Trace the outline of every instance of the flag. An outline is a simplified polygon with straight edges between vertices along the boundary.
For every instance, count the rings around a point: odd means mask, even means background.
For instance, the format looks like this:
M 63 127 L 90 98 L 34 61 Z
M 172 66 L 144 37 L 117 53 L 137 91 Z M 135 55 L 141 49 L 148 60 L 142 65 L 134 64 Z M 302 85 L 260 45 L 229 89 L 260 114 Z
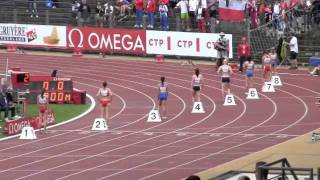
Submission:
M 219 0 L 219 17 L 221 20 L 238 21 L 243 21 L 245 18 L 245 11 L 246 1 L 244 0 Z

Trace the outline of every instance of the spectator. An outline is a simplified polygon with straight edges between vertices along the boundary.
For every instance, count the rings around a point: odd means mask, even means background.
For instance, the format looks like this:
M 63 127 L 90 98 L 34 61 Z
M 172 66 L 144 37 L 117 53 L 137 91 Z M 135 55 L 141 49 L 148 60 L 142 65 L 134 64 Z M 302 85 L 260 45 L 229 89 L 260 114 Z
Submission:
M 29 10 L 27 10 L 31 13 L 30 17 L 32 18 L 34 17 L 38 18 L 39 16 L 38 17 L 37 4 L 37 0 L 28 0 Z
M 202 8 L 201 3 L 201 1 L 199 1 L 199 5 L 197 11 L 197 23 L 198 31 L 201 32 L 206 32 L 207 16 L 208 18 L 207 12 L 205 8 Z
M 119 12 L 120 10 L 120 17 L 122 17 L 126 16 L 126 11 L 130 12 L 129 11 L 131 10 L 130 3 L 126 0 L 117 0 L 117 4 L 116 8 Z
M 257 7 L 256 2 L 255 0 L 252 0 L 250 4 L 249 2 L 249 8 L 251 19 L 251 25 L 253 29 L 257 28 L 258 26 L 258 20 L 257 15 L 258 17 L 258 11 Z
M 148 17 L 148 26 L 146 27 L 153 29 L 154 27 L 154 14 L 156 10 L 155 0 L 147 0 L 146 13 L 147 11 Z
M 96 26 L 99 27 L 103 27 L 104 15 L 104 10 L 102 6 L 100 0 L 99 2 L 98 0 L 97 5 L 95 9 L 95 14 L 96 12 L 95 16 Z
M 58 0 L 47 0 L 46 5 L 48 8 L 56 8 L 58 3 Z
M 316 0 L 312 3 L 313 9 L 312 7 L 312 12 L 314 17 L 314 21 L 316 25 L 319 25 L 320 23 L 320 0 Z
M 305 27 L 304 31 L 309 31 L 307 30 L 311 29 L 311 12 L 312 8 L 311 4 L 312 5 L 310 0 L 306 0 L 306 3 L 304 7 L 305 14 L 304 19 L 304 29 Z
M 91 9 L 89 5 L 87 4 L 86 0 L 82 0 L 81 4 L 80 2 L 79 11 L 80 17 L 79 21 L 80 19 L 80 23 L 81 27 L 84 23 L 89 23 L 90 21 L 90 17 Z
M 268 27 L 267 30 L 266 35 L 269 36 L 272 34 L 272 25 L 270 24 L 272 21 L 272 13 L 271 6 L 269 3 L 265 8 L 265 23 L 269 25 L 266 26 Z
M 78 15 L 80 4 L 81 3 L 77 0 L 73 0 L 72 5 L 72 17 L 76 19 L 78 19 Z
M 164 1 L 162 0 L 160 2 L 159 8 L 160 20 L 160 29 L 163 31 L 167 31 L 169 29 L 168 22 L 168 8 Z
M 189 9 L 188 16 L 189 14 L 190 26 L 192 29 L 196 23 L 197 11 L 199 3 L 199 0 L 189 0 L 188 5 Z
M 8 92 L 6 92 L 6 90 L 2 88 L 0 93 L 0 111 L 4 111 L 5 113 L 5 120 L 8 120 L 8 112 L 10 109 L 11 113 L 11 117 L 12 119 L 15 115 L 15 107 L 12 100 L 12 95 Z
M 113 17 L 114 7 L 110 4 L 112 3 L 108 3 L 108 2 L 104 4 L 104 13 L 106 21 L 111 21 L 109 20 L 113 21 Z
M 297 59 L 298 53 L 298 42 L 297 38 L 292 34 L 294 33 L 290 33 L 289 35 L 290 39 L 289 43 L 290 51 L 290 62 L 291 66 L 290 69 L 297 69 L 298 67 L 298 63 Z
M 272 17 L 274 25 L 275 30 L 276 29 L 279 29 L 279 17 L 281 9 L 280 8 L 280 3 L 277 1 L 276 1 L 273 7 Z
M 143 28 L 142 22 L 143 10 L 143 5 L 144 1 L 142 0 L 134 0 L 135 7 L 136 13 L 136 23 L 134 27 L 137 28 Z
M 237 53 L 238 51 L 238 57 L 240 64 L 240 66 L 239 71 L 242 72 L 243 70 L 243 63 L 248 60 L 248 58 L 250 55 L 250 47 L 246 40 L 246 37 L 242 37 L 242 40 L 238 46 Z
M 168 7 L 170 15 L 173 16 L 174 16 L 174 11 L 173 10 L 176 6 L 179 0 L 169 0 L 169 9 Z M 158 4 L 161 4 L 161 1 L 164 1 L 162 0 L 160 0 L 160 3 Z
M 189 21 L 188 8 L 188 4 L 187 0 L 180 0 L 182 1 L 178 2 L 175 8 L 180 8 L 180 14 L 182 26 L 182 30 L 185 31 L 190 31 Z

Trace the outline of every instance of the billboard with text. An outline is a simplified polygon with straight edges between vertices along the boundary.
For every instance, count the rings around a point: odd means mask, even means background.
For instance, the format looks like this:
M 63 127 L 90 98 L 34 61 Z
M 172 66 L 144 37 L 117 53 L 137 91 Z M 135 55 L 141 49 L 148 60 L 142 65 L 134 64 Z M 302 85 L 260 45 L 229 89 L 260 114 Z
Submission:
M 145 54 L 146 52 L 145 37 L 146 39 L 145 30 L 116 29 L 104 28 L 96 28 L 86 27 L 82 28 L 74 27 L 67 27 L 67 46 L 70 48 L 80 48 L 84 50 L 90 50 L 106 52 L 120 52 L 132 54 Z
M 217 57 L 217 50 L 215 49 L 215 45 L 219 38 L 219 34 L 215 33 L 196 33 L 184 32 L 162 31 L 146 31 L 146 40 L 147 54 L 160 54 L 175 55 L 186 56 L 209 57 Z M 227 38 L 229 42 L 229 58 L 232 58 L 232 34 L 226 34 L 224 38 Z
M 12 44 L 30 46 L 42 46 L 57 47 L 66 48 L 66 27 L 64 26 L 39 25 L 19 24 L 6 24 L 0 23 L 0 44 Z

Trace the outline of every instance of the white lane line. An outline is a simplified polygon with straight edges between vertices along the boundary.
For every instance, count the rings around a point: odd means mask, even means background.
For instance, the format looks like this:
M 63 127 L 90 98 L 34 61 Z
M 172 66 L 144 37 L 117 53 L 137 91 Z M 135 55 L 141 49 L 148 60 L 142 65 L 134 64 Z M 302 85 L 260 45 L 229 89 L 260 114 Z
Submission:
M 233 149 L 247 144 L 261 139 L 266 137 L 268 136 L 261 136 L 263 137 L 256 138 L 252 140 L 250 140 L 244 143 L 238 144 L 240 145 L 233 146 L 229 148 L 216 152 L 200 158 L 198 158 L 189 162 L 181 164 L 177 166 L 161 171 L 139 179 L 139 180 L 143 180 L 148 179 L 155 176 L 181 167 L 198 161 L 205 159 L 210 157 Z M 289 125 L 288 126 L 288 127 L 275 131 L 274 133 L 278 133 L 287 129 L 288 129 L 301 121 L 305 118 L 308 112 L 308 108 L 309 109 L 306 103 L 301 99 L 297 97 L 298 100 L 304 105 L 305 111 L 303 115 L 295 122 Z M 276 145 L 275 145 L 268 148 L 268 149 L 279 145 L 283 143 L 281 143 Z M 294 94 L 287 92 L 293 96 L 294 96 Z M 259 151 L 255 153 L 252 154 L 255 154 L 259 152 Z M 205 144 L 211 144 L 209 143 L 211 142 L 207 143 Z M 149 163 L 151 162 L 147 163 L 145 164 L 151 164 Z M 294 138 L 295 139 L 299 137 Z

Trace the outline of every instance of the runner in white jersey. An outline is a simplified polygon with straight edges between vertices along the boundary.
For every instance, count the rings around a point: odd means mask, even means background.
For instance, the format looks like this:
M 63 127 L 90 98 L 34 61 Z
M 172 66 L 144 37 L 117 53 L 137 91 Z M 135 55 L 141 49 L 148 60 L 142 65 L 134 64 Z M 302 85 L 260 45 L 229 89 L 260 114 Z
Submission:
M 244 66 L 246 74 L 246 87 L 247 91 L 248 89 L 254 87 L 251 85 L 253 85 L 252 81 L 254 74 L 254 60 L 253 62 L 250 56 L 248 58 L 248 62 L 247 60 L 244 64 Z
M 271 51 L 269 55 L 271 59 L 272 69 L 272 74 L 276 74 L 276 70 L 278 62 L 277 52 L 276 54 L 274 46 L 271 50 Z
M 161 117 L 162 119 L 166 119 L 167 118 L 166 115 L 166 104 L 168 96 L 168 90 L 167 83 L 165 83 L 165 77 L 162 76 L 160 79 L 160 81 L 161 81 L 159 85 L 158 84 L 159 90 L 158 95 L 159 105 L 158 109 Z
M 229 94 L 230 94 L 230 78 L 233 72 L 231 67 L 228 64 L 228 60 L 226 59 L 223 60 L 223 65 L 219 67 L 218 71 L 216 72 L 221 75 L 222 87 L 222 98 L 224 99 L 226 93 Z
M 100 117 L 102 118 L 106 118 L 104 119 L 109 120 L 109 107 L 111 103 L 112 99 L 112 92 L 110 88 L 107 88 L 107 83 L 105 80 L 102 84 L 103 86 L 104 87 L 100 88 L 99 89 L 96 96 L 100 99 L 101 114 Z
M 39 120 L 40 126 L 39 124 L 40 130 L 41 133 L 42 131 L 42 127 L 45 134 L 46 133 L 47 121 L 47 112 L 49 101 L 48 97 L 45 94 L 44 96 L 45 90 L 46 89 L 42 89 L 41 93 L 42 94 L 38 95 L 37 100 L 39 112 Z
M 203 87 L 203 77 L 200 73 L 200 71 L 197 67 L 195 70 L 195 74 L 192 77 L 191 85 L 193 90 L 192 98 L 193 102 L 200 102 L 200 91 Z

